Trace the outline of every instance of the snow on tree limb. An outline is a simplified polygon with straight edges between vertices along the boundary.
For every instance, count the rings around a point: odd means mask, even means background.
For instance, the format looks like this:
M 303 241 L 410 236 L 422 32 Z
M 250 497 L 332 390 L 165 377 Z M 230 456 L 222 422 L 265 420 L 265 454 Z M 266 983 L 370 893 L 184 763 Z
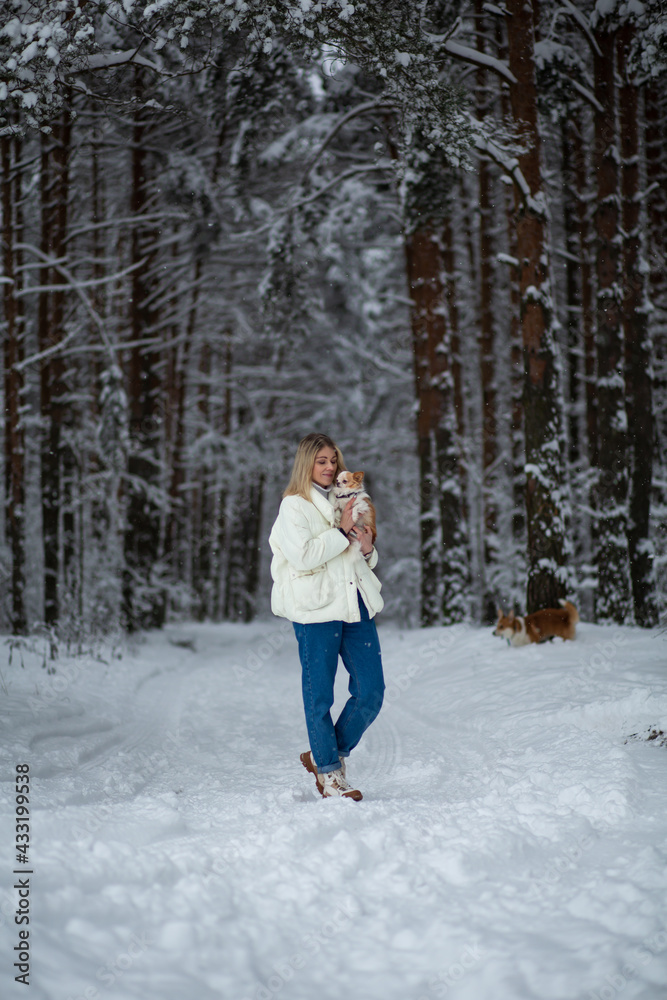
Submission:
M 595 97 L 592 91 L 582 85 L 574 78 L 570 77 L 569 81 L 571 85 L 583 98 L 590 105 L 598 112 L 603 109 Z
M 546 207 L 540 192 L 533 195 L 527 182 L 520 169 L 518 159 L 501 148 L 488 136 L 477 133 L 474 143 L 476 149 L 485 153 L 507 172 L 513 180 L 521 195 L 525 208 L 541 218 L 546 217 Z
M 68 269 L 59 260 L 55 260 L 47 254 L 31 244 L 23 243 L 19 247 L 30 252 L 40 260 L 49 264 L 67 280 L 67 287 L 71 288 L 78 297 L 99 331 L 101 339 L 113 363 L 117 364 L 117 359 L 107 333 L 104 322 L 90 300 L 83 287 L 85 283 L 77 281 Z M 141 265 L 144 261 L 140 261 L 133 267 L 126 268 L 125 274 Z M 32 357 L 21 362 L 23 367 L 36 359 Z M 56 347 L 60 349 L 63 347 L 68 337 Z M 38 289 L 31 289 L 31 291 L 38 291 Z
M 501 60 L 476 50 L 452 40 L 447 40 L 442 47 L 453 57 L 491 70 L 499 75 L 509 83 L 517 83 L 516 79 L 510 70 L 507 64 Z
M 551 28 L 553 32 L 553 25 L 560 14 L 569 14 L 578 25 L 586 39 L 593 53 L 600 55 L 600 50 L 596 40 L 592 32 L 588 18 L 569 0 L 561 0 L 562 6 L 553 15 Z
M 347 122 L 369 111 L 378 110 L 395 110 L 397 105 L 393 102 L 381 100 L 379 101 L 369 101 L 359 105 L 340 118 L 323 140 L 314 156 L 310 160 L 302 176 L 301 184 L 304 184 L 318 161 L 326 149 L 329 144 Z
M 162 70 L 157 64 L 139 53 L 138 48 L 128 50 L 94 54 L 87 56 L 81 66 L 73 70 L 73 72 L 91 71 L 113 68 L 122 65 L 133 64 L 148 68 L 158 73 Z

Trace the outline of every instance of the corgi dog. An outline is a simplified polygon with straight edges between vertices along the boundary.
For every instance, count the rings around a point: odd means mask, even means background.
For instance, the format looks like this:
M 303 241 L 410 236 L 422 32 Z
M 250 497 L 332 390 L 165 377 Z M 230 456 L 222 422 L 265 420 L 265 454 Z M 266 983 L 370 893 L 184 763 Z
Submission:
M 336 522 L 339 527 L 342 512 L 350 499 L 355 499 L 353 510 L 355 525 L 362 524 L 371 528 L 373 545 L 377 537 L 375 511 L 369 495 L 366 491 L 363 484 L 364 472 L 360 471 L 355 472 L 343 471 L 338 474 L 333 492 L 334 497 L 333 504 L 336 514 Z
M 498 622 L 493 634 L 505 638 L 511 646 L 521 646 L 546 640 L 559 635 L 563 640 L 575 638 L 575 625 L 579 620 L 578 611 L 570 601 L 561 601 L 562 608 L 554 608 L 544 609 L 525 616 L 515 616 L 513 611 L 507 615 L 498 607 Z

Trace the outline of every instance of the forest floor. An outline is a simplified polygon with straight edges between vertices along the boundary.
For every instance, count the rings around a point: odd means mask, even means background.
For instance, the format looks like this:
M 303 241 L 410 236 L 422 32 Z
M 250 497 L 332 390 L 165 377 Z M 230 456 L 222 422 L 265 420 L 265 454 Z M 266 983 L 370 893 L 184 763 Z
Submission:
M 273 620 L 245 625 L 177 625 L 118 649 L 58 660 L 55 674 L 46 674 L 38 651 L 23 651 L 24 667 L 1 645 L 0 992 L 5 999 L 56 1000 L 432 1000 L 660 1000 L 667 990 L 667 698 L 667 636 L 656 632 L 580 624 L 576 641 L 511 649 L 487 629 L 462 626 L 417 631 L 380 624 L 387 688 L 385 707 L 349 761 L 349 772 L 364 794 L 363 802 L 321 799 L 298 757 L 306 745 L 295 640 L 289 624 Z M 15 861 L 15 768 L 30 765 L 29 865 Z M 29 928 L 30 989 L 14 981 L 19 930 Z M 29 927 L 15 924 L 20 879 L 29 880 Z M 345 673 L 340 668 L 336 707 L 345 702 Z

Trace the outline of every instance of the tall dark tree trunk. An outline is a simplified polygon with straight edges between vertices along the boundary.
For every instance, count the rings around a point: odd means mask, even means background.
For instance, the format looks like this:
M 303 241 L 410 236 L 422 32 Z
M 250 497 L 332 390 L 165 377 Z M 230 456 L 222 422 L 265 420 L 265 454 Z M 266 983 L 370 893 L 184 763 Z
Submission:
M 596 491 L 597 547 L 596 556 L 598 584 L 595 596 L 595 611 L 598 621 L 623 623 L 632 615 L 632 602 L 627 535 L 628 523 L 628 442 L 625 391 L 622 313 L 621 234 L 619 212 L 620 195 L 616 117 L 614 34 L 602 28 L 595 31 L 597 49 L 594 53 L 595 96 L 598 107 L 595 112 L 594 166 L 597 182 L 595 221 L 597 241 L 596 265 L 597 281 L 596 335 L 597 351 L 598 447 L 598 477 Z
M 216 618 L 226 617 L 226 611 L 228 592 L 227 582 L 228 578 L 228 566 L 231 537 L 231 520 L 228 513 L 229 496 L 227 486 L 221 484 L 217 490 L 216 507 L 218 514 L 215 524 L 216 537 L 217 567 L 215 579 L 214 604 Z M 233 351 L 232 332 L 228 327 L 222 333 L 221 355 L 222 406 L 220 416 L 220 433 L 226 445 L 229 441 L 232 429 L 232 419 L 233 397 L 232 393 Z
M 578 349 L 584 360 L 579 364 L 578 371 L 585 384 L 584 400 L 585 418 L 585 428 L 577 430 L 572 427 L 572 434 L 579 434 L 582 440 L 587 442 L 587 454 L 583 453 L 582 447 L 578 447 L 578 459 L 587 458 L 589 465 L 597 466 L 597 421 L 595 319 L 593 279 L 593 270 L 591 260 L 591 235 L 590 202 L 588 184 L 590 169 L 583 132 L 584 126 L 581 114 L 573 114 L 568 123 L 564 144 L 568 148 L 565 169 L 569 168 L 572 191 L 572 210 L 574 217 L 571 224 L 576 237 L 572 242 L 571 251 L 579 263 L 575 269 L 578 288 L 577 310 L 578 330 Z
M 591 558 L 590 482 L 587 428 L 590 429 L 590 419 L 596 415 L 595 387 L 589 365 L 595 363 L 590 256 L 589 200 L 586 196 L 587 164 L 581 132 L 581 116 L 573 108 L 561 128 L 562 167 L 564 196 L 563 220 L 566 250 L 565 266 L 566 284 L 568 379 L 568 459 L 574 498 L 580 509 L 579 517 L 572 524 L 572 547 L 577 563 L 590 566 Z M 598 437 L 593 423 L 594 443 Z M 583 618 L 584 608 L 580 602 L 579 609 Z
M 61 353 L 57 351 L 42 359 L 40 375 L 41 412 L 43 427 L 41 458 L 41 477 L 44 566 L 44 622 L 53 629 L 58 625 L 63 607 L 61 584 L 69 586 L 74 547 L 73 540 L 72 485 L 75 465 L 68 430 L 71 426 L 71 414 L 67 398 L 68 390 L 65 362 Z M 41 290 L 38 305 L 38 334 L 40 351 L 48 351 L 65 339 L 65 294 L 63 277 L 58 268 L 67 252 L 67 232 L 70 190 L 69 171 L 71 148 L 71 123 L 68 112 L 64 111 L 52 130 L 52 137 L 42 136 L 40 187 L 41 191 L 41 250 L 46 259 L 40 269 Z M 55 286 L 52 292 L 48 288 L 50 283 Z
M 456 255 L 451 221 L 449 217 L 443 222 L 442 252 L 447 310 L 451 341 L 451 366 L 453 382 L 453 398 L 459 447 L 459 453 L 461 454 L 466 431 L 462 365 L 461 358 L 461 337 L 457 282 Z M 464 461 L 459 461 L 459 470 L 461 490 L 462 516 L 467 519 L 466 501 L 467 489 L 467 479 Z
M 57 434 L 59 427 L 49 426 L 50 422 L 53 368 L 48 358 L 44 358 L 40 368 L 40 408 L 42 421 L 44 425 L 41 452 L 42 531 L 44 556 L 44 622 L 51 626 L 56 625 L 59 610 L 58 601 L 59 552 L 58 539 L 58 514 L 60 502 L 60 484 L 57 458 L 60 444 L 56 441 L 55 452 L 51 445 L 51 434 Z M 52 321 L 48 287 L 50 283 L 51 271 L 48 260 L 52 250 L 54 219 L 53 138 L 49 135 L 41 133 L 40 186 L 41 212 L 41 241 L 42 265 L 39 272 L 41 289 L 38 302 L 38 343 L 40 351 L 47 351 L 51 346 Z
M 667 465 L 667 354 L 667 268 L 665 264 L 665 249 L 667 245 L 667 98 L 662 80 L 659 78 L 646 85 L 645 99 L 646 129 L 647 235 L 649 296 L 654 309 L 650 317 L 650 330 L 654 346 L 655 368 L 654 392 L 655 410 L 655 461 L 663 471 Z M 667 509 L 667 490 L 664 474 L 653 480 L 653 498 L 656 509 Z M 667 519 L 661 518 L 655 526 L 655 543 L 663 559 L 667 549 Z M 665 574 L 664 562 L 659 580 L 664 594 Z
M 418 450 L 420 466 L 420 506 L 422 574 L 421 621 L 424 626 L 461 621 L 467 611 L 467 553 L 463 537 L 456 420 L 449 331 L 443 315 L 444 294 L 442 261 L 438 240 L 432 228 L 423 227 L 410 233 L 406 239 L 406 261 L 409 292 L 413 303 L 412 322 L 416 391 L 419 408 L 417 418 Z
M 498 556 L 496 483 L 497 435 L 495 353 L 495 325 L 493 307 L 494 269 L 493 208 L 492 180 L 490 162 L 483 154 L 478 163 L 479 268 L 479 358 L 482 401 L 482 483 L 484 568 L 483 605 L 483 620 L 489 624 L 496 621 L 496 602 L 494 580 L 494 569 Z M 481 65 L 476 71 L 475 101 L 477 117 L 483 123 L 491 107 L 486 70 Z M 486 52 L 484 13 L 482 0 L 475 0 L 475 26 L 477 51 L 484 57 Z
M 569 465 L 574 470 L 579 470 L 582 458 L 581 449 L 582 444 L 580 399 L 581 395 L 583 349 L 581 335 L 581 291 L 579 278 L 580 268 L 576 181 L 571 152 L 574 148 L 573 134 L 577 124 L 570 118 L 562 123 L 561 132 L 562 165 L 564 194 L 563 203 L 563 220 L 566 252 L 565 265 L 565 278 L 568 386 L 567 391 L 568 407 Z
M 624 282 L 623 321 L 630 477 L 628 541 L 635 619 L 639 625 L 650 627 L 656 624 L 658 618 L 655 600 L 655 578 L 653 568 L 653 550 L 650 535 L 650 514 L 654 435 L 652 387 L 652 347 L 649 328 L 650 304 L 648 300 L 646 270 L 641 228 L 639 179 L 640 163 L 640 140 L 639 135 L 640 105 L 638 87 L 628 74 L 627 63 L 635 32 L 634 25 L 628 22 L 619 30 L 617 42 L 618 73 L 621 84 L 619 95 L 619 116 L 621 147 L 621 172 Z
M 466 427 L 461 350 L 461 339 L 454 239 L 449 215 L 443 222 L 442 239 L 442 257 L 444 272 L 444 290 L 447 309 L 446 316 L 450 337 L 451 361 L 451 371 L 453 386 L 453 403 L 456 432 L 457 473 L 459 482 L 459 491 L 460 529 L 452 539 L 460 539 L 460 544 L 465 547 L 465 569 L 461 574 L 469 590 L 471 550 L 468 528 L 469 521 L 468 500 L 468 477 L 465 456 L 465 447 Z M 470 604 L 469 598 L 466 603 L 468 608 Z
M 60 420 L 59 441 L 59 466 L 61 509 L 61 574 L 62 594 L 59 602 L 61 618 L 65 608 L 69 617 L 76 614 L 78 602 L 77 593 L 81 585 L 76 558 L 76 525 L 75 511 L 79 477 L 73 439 L 74 419 L 74 408 L 68 398 L 72 391 L 72 378 L 63 355 L 55 355 L 53 363 L 55 370 L 52 384 L 58 388 L 55 398 L 56 406 L 51 421 Z M 55 132 L 57 141 L 54 151 L 55 185 L 55 227 L 53 252 L 56 259 L 63 259 L 72 251 L 68 242 L 68 231 L 71 193 L 70 184 L 70 164 L 72 153 L 72 122 L 69 111 L 65 110 Z M 67 335 L 67 300 L 65 287 L 54 288 L 52 304 L 52 323 L 59 340 Z M 57 285 L 64 286 L 62 275 L 55 274 Z M 71 91 L 67 103 L 71 102 Z
M 249 487 L 248 522 L 246 548 L 246 597 L 248 608 L 245 620 L 250 622 L 257 612 L 257 595 L 259 580 L 261 542 L 260 537 L 264 499 L 265 477 L 263 472 L 259 472 L 252 480 Z
M 518 267 L 511 265 L 509 271 L 507 281 L 509 288 L 510 399 L 511 404 L 510 421 L 511 445 L 512 537 L 515 548 L 526 546 L 525 462 L 525 446 L 523 400 L 523 351 L 520 316 L 521 312 L 521 298 Z M 505 185 L 504 194 L 508 250 L 511 261 L 518 261 L 513 191 Z M 496 20 L 496 37 L 498 56 L 505 61 L 509 58 L 501 20 Z M 511 110 L 507 89 L 503 86 L 500 91 L 500 107 L 503 118 L 509 121 Z
M 217 536 L 215 525 L 214 491 L 212 481 L 210 463 L 205 455 L 201 457 L 201 469 L 195 491 L 196 501 L 194 505 L 196 516 L 193 533 L 193 590 L 197 597 L 196 616 L 200 621 L 212 615 L 213 574 L 216 563 L 215 545 Z M 201 347 L 198 366 L 199 382 L 197 389 L 198 437 L 208 433 L 210 426 L 209 402 L 211 377 L 211 352 L 209 343 L 204 342 Z
M 519 167 L 526 186 L 523 192 L 515 185 L 517 255 L 520 273 L 521 325 L 524 360 L 524 416 L 526 447 L 526 505 L 528 536 L 527 608 L 529 612 L 545 607 L 557 606 L 558 600 L 565 596 L 565 552 L 563 440 L 551 294 L 550 273 L 538 126 L 534 49 L 534 9 L 520 0 L 507 0 L 505 7 L 510 69 L 517 82 L 510 84 L 510 99 L 514 121 L 521 132 L 524 150 L 518 157 Z
M 128 465 L 127 525 L 124 543 L 123 617 L 128 630 L 161 627 L 166 615 L 166 595 L 156 569 L 160 554 L 161 519 L 159 498 L 162 494 L 160 451 L 162 420 L 159 397 L 160 385 L 160 353 L 156 346 L 137 343 L 154 335 L 157 317 L 151 294 L 151 268 L 155 254 L 156 232 L 141 218 L 150 210 L 151 196 L 150 154 L 148 150 L 150 127 L 146 111 L 142 108 L 144 87 L 141 68 L 135 69 L 135 93 L 140 110 L 135 113 L 131 159 L 132 184 L 131 213 L 134 218 L 131 255 L 135 268 L 132 273 L 130 319 L 132 345 L 130 357 L 128 385 L 129 393 L 131 450 Z
M 5 335 L 4 349 L 5 455 L 5 523 L 11 554 L 11 629 L 14 634 L 24 634 L 28 631 L 24 598 L 25 586 L 25 476 L 24 430 L 21 416 L 24 381 L 21 365 L 24 354 L 24 323 L 17 295 L 22 283 L 21 262 L 17 244 L 23 239 L 21 219 L 18 214 L 22 203 L 20 155 L 21 143 L 19 138 L 5 135 L 0 140 L 3 264 L 3 304 Z
M 573 482 L 577 500 L 581 506 L 579 517 L 573 523 L 574 554 L 577 561 L 591 567 L 595 547 L 596 525 L 590 514 L 594 504 L 590 469 L 596 468 L 598 443 L 597 422 L 595 319 L 592 254 L 591 200 L 590 196 L 591 166 L 584 135 L 584 116 L 573 108 L 563 131 L 563 162 L 564 182 L 567 186 L 565 224 L 568 254 L 567 261 L 569 353 L 569 387 L 570 409 L 569 443 L 570 447 L 569 464 L 575 474 Z M 593 596 L 585 594 L 579 607 L 581 613 L 591 615 L 593 610 Z
M 239 512 L 232 520 L 228 538 L 229 552 L 226 577 L 225 618 L 247 622 L 252 620 L 256 612 L 256 599 L 259 576 L 259 539 L 264 491 L 264 477 L 261 472 L 244 477 L 234 495 L 235 506 Z
M 249 622 L 256 615 L 259 578 L 261 543 L 260 536 L 264 503 L 265 477 L 263 470 L 255 468 L 242 475 L 238 486 L 231 494 L 234 512 L 225 528 L 229 549 L 226 577 L 225 617 Z M 284 346 L 279 342 L 273 351 L 270 363 L 271 370 L 277 373 L 281 370 L 284 358 Z M 270 396 L 263 415 L 264 426 L 272 426 L 276 400 Z M 247 425 L 252 418 L 249 408 L 243 406 L 236 410 L 239 428 Z M 226 413 L 231 417 L 231 393 L 226 403 Z M 228 368 L 231 376 L 231 355 Z

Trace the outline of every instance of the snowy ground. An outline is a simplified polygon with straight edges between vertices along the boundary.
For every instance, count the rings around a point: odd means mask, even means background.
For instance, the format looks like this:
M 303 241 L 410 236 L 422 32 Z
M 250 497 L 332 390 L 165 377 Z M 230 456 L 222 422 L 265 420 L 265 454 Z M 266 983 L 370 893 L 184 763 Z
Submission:
M 460 1000 L 658 1000 L 667 994 L 667 745 L 645 739 L 652 729 L 667 731 L 667 637 L 654 632 L 580 624 L 577 641 L 512 650 L 485 630 L 462 627 L 411 632 L 380 626 L 388 688 L 383 712 L 350 760 L 350 771 L 364 794 L 363 802 L 321 800 L 297 756 L 306 747 L 295 642 L 290 625 L 274 621 L 249 625 L 175 626 L 104 662 L 90 656 L 62 661 L 49 677 L 35 654 L 24 654 L 25 668 L 7 664 L 8 646 L 2 648 L 1 995 L 36 1000 L 213 1000 L 432 1000 L 444 996 Z M 19 891 L 13 885 L 16 764 L 30 766 L 30 988 L 14 983 Z

